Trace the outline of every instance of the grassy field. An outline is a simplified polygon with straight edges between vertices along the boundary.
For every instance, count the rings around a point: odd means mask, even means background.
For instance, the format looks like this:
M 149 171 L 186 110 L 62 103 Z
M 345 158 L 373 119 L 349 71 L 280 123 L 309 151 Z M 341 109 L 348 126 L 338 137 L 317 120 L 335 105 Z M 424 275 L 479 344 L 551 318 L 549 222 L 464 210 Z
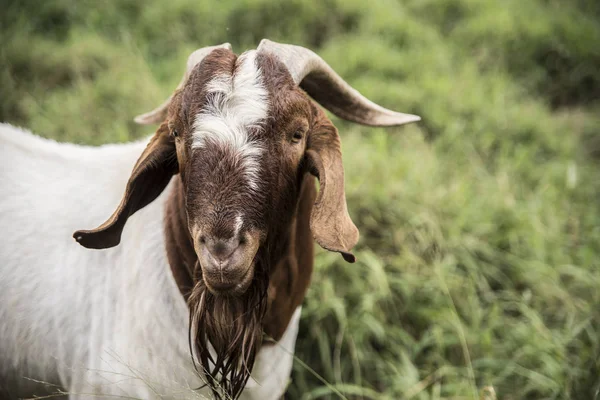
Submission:
M 101 1 L 83 0 L 3 0 L 0 15 L 0 120 L 22 125 L 49 138 L 91 144 L 130 140 L 151 133 L 148 128 L 134 125 L 132 117 L 159 104 L 177 85 L 188 54 L 197 47 L 230 41 L 237 52 L 256 46 L 262 37 L 309 46 L 325 58 L 342 76 L 371 99 L 392 109 L 422 115 L 423 123 L 392 129 L 365 128 L 334 119 L 342 135 L 350 212 L 362 233 L 355 265 L 345 264 L 338 255 L 318 252 L 317 270 L 305 305 L 289 397 L 293 399 L 342 398 L 404 399 L 477 399 L 485 386 L 493 386 L 499 399 L 596 399 L 600 386 L 600 203 L 600 2 L 594 0 L 437 0 L 313 0 L 266 1 L 148 0 Z

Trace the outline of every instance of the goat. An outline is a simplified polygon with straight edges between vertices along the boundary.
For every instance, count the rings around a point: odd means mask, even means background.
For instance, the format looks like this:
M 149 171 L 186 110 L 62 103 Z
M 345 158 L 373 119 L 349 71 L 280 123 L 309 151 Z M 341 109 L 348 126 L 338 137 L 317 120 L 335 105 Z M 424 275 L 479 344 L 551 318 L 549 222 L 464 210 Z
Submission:
M 183 79 L 169 99 L 155 110 L 135 118 L 139 124 L 161 124 L 149 141 L 91 147 L 57 143 L 5 124 L 1 125 L 0 220 L 3 228 L 0 255 L 0 387 L 15 397 L 41 393 L 40 380 L 69 393 L 69 398 L 132 396 L 139 398 L 196 398 L 201 395 L 249 399 L 274 399 L 282 397 L 290 376 L 302 302 L 309 285 L 313 268 L 313 239 L 324 249 L 340 253 L 348 263 L 355 260 L 351 250 L 358 240 L 358 230 L 347 214 L 339 132 L 317 103 L 344 119 L 369 126 L 392 126 L 420 120 L 418 116 L 393 112 L 371 102 L 346 83 L 320 57 L 306 48 L 264 40 L 257 49 L 235 55 L 228 44 L 203 48 L 191 53 Z M 75 230 L 81 226 L 98 224 L 114 209 L 113 215 L 93 230 Z M 274 340 L 263 343 L 263 333 Z M 81 247 L 67 240 L 72 235 Z

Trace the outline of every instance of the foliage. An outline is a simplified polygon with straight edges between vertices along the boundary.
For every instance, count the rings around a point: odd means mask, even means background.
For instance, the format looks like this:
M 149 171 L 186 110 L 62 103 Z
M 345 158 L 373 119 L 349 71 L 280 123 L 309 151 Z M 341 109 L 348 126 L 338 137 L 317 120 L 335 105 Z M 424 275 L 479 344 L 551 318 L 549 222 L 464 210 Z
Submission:
M 359 0 L 285 1 L 131 0 L 99 2 L 90 0 L 4 0 L 0 21 L 0 118 L 56 139 L 91 144 L 129 140 L 150 133 L 132 122 L 132 117 L 156 106 L 177 85 L 187 56 L 195 48 L 229 41 L 238 52 L 255 46 L 263 38 L 309 46 L 318 52 L 347 80 L 373 100 L 387 107 L 421 115 L 423 123 L 395 129 L 366 128 L 335 120 L 343 135 L 349 211 L 362 232 L 355 265 L 345 264 L 338 255 L 319 251 L 315 276 L 305 305 L 289 397 L 301 399 L 345 397 L 395 399 L 477 398 L 482 387 L 493 386 L 500 399 L 535 399 L 594 398 L 600 388 L 600 223 L 598 163 L 600 148 L 600 9 L 596 1 L 540 0 L 491 2 L 483 0 Z M 311 367 L 329 383 L 317 379 L 307 367 Z

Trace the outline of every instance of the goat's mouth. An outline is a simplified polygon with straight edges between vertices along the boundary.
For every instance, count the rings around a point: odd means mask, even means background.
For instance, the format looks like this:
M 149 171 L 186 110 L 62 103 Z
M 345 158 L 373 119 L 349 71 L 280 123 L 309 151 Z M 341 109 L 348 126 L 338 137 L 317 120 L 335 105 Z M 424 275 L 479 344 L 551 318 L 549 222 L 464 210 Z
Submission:
M 210 293 L 216 296 L 226 296 L 224 297 L 240 296 L 244 294 L 248 289 L 254 277 L 254 260 L 246 269 L 239 278 L 233 281 L 223 280 L 221 275 L 216 276 L 214 273 L 205 273 L 203 270 L 203 278 L 206 286 Z

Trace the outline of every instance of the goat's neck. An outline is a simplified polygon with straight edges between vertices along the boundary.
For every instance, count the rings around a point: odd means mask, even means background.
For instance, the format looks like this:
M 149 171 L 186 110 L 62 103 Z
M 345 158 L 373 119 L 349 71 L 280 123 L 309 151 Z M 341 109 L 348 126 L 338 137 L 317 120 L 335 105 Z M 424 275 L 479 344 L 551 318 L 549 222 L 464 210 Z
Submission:
M 303 181 L 297 210 L 290 225 L 278 238 L 282 243 L 287 243 L 287 248 L 278 259 L 270 260 L 268 299 L 268 306 L 263 325 L 266 334 L 277 341 L 282 337 L 295 310 L 302 303 L 311 279 L 313 267 L 313 240 L 309 225 L 309 219 L 316 194 L 314 177 L 306 175 Z M 165 221 L 165 240 L 168 259 L 174 278 L 183 297 L 187 301 L 194 284 L 195 267 L 198 260 L 187 225 L 183 187 L 180 176 L 176 175 L 173 179 L 172 190 L 166 204 Z
M 187 226 L 187 218 L 185 208 L 185 199 L 180 175 L 176 175 L 172 180 L 172 190 L 166 203 L 165 218 L 165 242 L 168 259 L 172 273 L 180 291 L 186 301 L 187 301 L 194 284 L 193 280 L 195 265 L 197 261 L 197 256 L 194 249 L 192 239 Z

